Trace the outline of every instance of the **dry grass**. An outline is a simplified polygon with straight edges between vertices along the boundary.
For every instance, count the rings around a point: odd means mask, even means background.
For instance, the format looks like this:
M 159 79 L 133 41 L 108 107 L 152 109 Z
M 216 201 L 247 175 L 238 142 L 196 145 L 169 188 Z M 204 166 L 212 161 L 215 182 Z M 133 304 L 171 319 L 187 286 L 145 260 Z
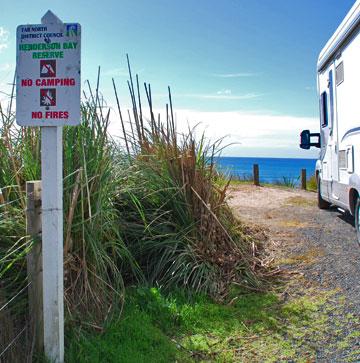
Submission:
M 311 226 L 308 222 L 304 222 L 297 220 L 280 220 L 282 221 L 278 221 L 278 225 L 282 227 L 293 228 L 306 228 Z
M 310 199 L 300 196 L 295 196 L 293 197 L 287 198 L 284 202 L 284 204 L 288 205 L 306 207 L 311 207 L 316 206 L 316 201 L 312 200 L 314 199 Z
M 290 257 L 280 259 L 277 263 L 281 265 L 293 265 L 306 264 L 306 265 L 315 263 L 319 257 L 323 256 L 324 255 L 324 251 L 318 248 L 313 248 L 301 254 L 296 254 L 289 256 Z

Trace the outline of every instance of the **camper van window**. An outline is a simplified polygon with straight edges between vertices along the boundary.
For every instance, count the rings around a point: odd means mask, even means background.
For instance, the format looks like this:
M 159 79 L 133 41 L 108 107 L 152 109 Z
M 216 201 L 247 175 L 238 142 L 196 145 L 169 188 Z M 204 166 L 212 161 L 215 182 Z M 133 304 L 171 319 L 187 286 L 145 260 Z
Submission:
M 345 150 L 339 150 L 338 159 L 339 170 L 340 169 L 347 169 L 347 151 Z
M 344 66 L 342 61 L 336 68 L 336 84 L 337 86 L 341 84 L 344 80 Z
M 327 94 L 328 93 L 324 92 L 321 94 L 320 103 L 320 111 L 321 121 L 321 125 L 323 128 L 328 126 L 328 121 L 327 102 Z

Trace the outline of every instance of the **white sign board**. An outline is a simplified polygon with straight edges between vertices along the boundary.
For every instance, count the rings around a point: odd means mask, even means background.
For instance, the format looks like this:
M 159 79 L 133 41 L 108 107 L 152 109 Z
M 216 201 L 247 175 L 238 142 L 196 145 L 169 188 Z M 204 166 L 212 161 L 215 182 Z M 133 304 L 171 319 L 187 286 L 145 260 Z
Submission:
M 16 121 L 21 126 L 57 126 L 76 125 L 80 123 L 80 66 L 81 26 L 76 23 L 60 23 L 28 25 L 20 25 L 17 29 L 16 108 Z

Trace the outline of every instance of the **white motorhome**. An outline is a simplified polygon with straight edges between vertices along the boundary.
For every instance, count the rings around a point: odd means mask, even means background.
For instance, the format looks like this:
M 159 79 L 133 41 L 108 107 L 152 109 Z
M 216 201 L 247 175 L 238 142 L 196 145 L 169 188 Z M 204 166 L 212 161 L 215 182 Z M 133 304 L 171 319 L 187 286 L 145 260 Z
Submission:
M 320 53 L 317 64 L 317 79 L 320 109 L 320 133 L 311 133 L 305 129 L 301 134 L 301 148 L 308 149 L 312 146 L 320 147 L 320 155 L 316 165 L 316 175 L 318 186 L 318 204 L 323 210 L 333 204 L 349 212 L 354 216 L 358 239 L 360 243 L 360 90 L 360 0 L 357 0 L 338 28 Z M 315 142 L 311 142 L 314 137 L 316 138 Z

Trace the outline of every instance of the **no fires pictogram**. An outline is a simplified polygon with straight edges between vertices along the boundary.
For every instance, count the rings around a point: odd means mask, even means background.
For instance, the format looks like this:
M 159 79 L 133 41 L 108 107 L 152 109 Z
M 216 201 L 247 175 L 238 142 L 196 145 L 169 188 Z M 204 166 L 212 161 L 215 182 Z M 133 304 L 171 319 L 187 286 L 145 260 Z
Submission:
M 56 77 L 56 60 L 40 60 L 40 77 Z
M 40 89 L 40 106 L 56 106 L 56 90 L 55 88 L 52 88 L 48 89 Z

